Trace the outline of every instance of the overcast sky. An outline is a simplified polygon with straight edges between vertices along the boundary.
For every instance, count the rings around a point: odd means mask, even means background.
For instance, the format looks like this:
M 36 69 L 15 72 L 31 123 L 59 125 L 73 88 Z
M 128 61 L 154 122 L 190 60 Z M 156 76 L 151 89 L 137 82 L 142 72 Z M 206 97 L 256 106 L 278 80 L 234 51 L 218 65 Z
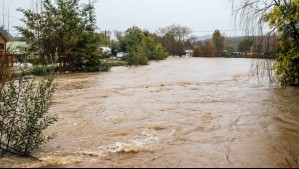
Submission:
M 130 27 L 135 26 L 154 32 L 158 29 L 174 23 L 189 27 L 194 31 L 194 35 L 199 36 L 212 34 L 215 29 L 219 29 L 227 35 L 235 35 L 236 31 L 232 31 L 234 27 L 231 8 L 231 0 L 99 0 L 96 4 L 97 26 L 102 30 L 108 30 L 112 31 L 116 30 L 123 31 Z M 18 19 L 23 17 L 21 13 L 15 10 L 20 7 L 32 9 L 37 0 L 4 0 L 5 13 L 6 15 L 10 5 L 10 27 L 23 24 Z M 13 35 L 15 33 L 15 29 L 11 28 L 10 29 Z M 0 26 L 3 22 L 2 16 L 0 18 Z M 1 4 L 0 6 L 3 7 L 3 0 L 0 0 Z M 3 9 L 0 9 L 0 13 L 3 13 Z M 5 25 L 7 26 L 7 15 Z M 82 3 L 88 0 L 81 0 Z

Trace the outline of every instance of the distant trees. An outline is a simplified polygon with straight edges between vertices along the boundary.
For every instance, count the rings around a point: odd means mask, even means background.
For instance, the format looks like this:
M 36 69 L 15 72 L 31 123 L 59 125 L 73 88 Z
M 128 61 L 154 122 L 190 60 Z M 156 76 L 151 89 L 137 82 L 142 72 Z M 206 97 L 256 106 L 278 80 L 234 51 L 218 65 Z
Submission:
M 203 43 L 199 44 L 199 46 L 195 48 L 194 53 L 194 57 L 214 57 L 215 55 L 215 48 L 211 42 L 209 41 L 204 41 L 206 42 L 201 42 Z
M 219 30 L 215 30 L 215 31 L 213 34 L 212 39 L 209 39 L 205 41 L 197 43 L 197 47 L 195 47 L 194 54 L 195 57 L 221 57 L 223 53 L 225 45 L 225 40 L 224 36 L 222 36 Z
M 33 52 L 39 52 L 41 59 L 42 60 L 57 52 L 59 57 L 59 68 L 60 72 L 71 71 L 96 71 L 101 69 L 101 65 L 98 59 L 98 51 L 100 38 L 95 31 L 96 29 L 96 21 L 94 11 L 94 1 L 90 1 L 86 4 L 81 5 L 78 0 L 56 0 L 54 5 L 51 0 L 44 0 L 40 11 L 34 12 L 30 10 L 19 9 L 25 15 L 25 18 L 21 20 L 25 23 L 25 27 L 17 27 L 21 34 L 23 39 L 29 44 L 30 48 L 29 50 Z
M 246 52 L 250 52 L 252 47 L 253 47 L 254 43 L 254 41 L 250 39 L 247 38 L 243 40 L 238 44 L 238 51 Z
M 160 37 L 159 38 L 160 43 L 161 43 L 169 54 L 175 56 L 180 56 L 184 55 L 186 49 L 188 49 L 192 48 L 192 45 L 190 45 L 193 37 L 191 35 L 192 32 L 190 28 L 183 26 L 174 24 L 163 28 L 159 28 L 158 33 Z
M 217 57 L 221 57 L 222 55 L 222 51 L 223 53 L 225 39 L 224 36 L 222 36 L 219 30 L 215 30 L 215 31 L 212 36 L 213 36 L 212 39 L 215 49 L 215 56 Z

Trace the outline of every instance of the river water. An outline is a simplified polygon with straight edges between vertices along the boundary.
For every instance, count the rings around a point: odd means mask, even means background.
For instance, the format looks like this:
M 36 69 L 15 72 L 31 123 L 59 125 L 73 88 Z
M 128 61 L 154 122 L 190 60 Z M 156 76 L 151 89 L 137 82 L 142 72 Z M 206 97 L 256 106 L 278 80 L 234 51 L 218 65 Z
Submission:
M 252 59 L 200 58 L 170 58 L 159 62 L 151 62 L 150 66 L 130 67 L 115 67 L 109 73 L 70 74 L 57 77 L 58 89 L 54 97 L 54 101 L 50 111 L 59 115 L 59 122 L 49 128 L 48 133 L 57 132 L 57 137 L 32 155 L 42 159 L 42 163 L 34 160 L 8 156 L 0 161 L 0 167 L 277 167 L 287 156 L 283 153 L 285 145 L 292 145 L 293 149 L 299 153 L 299 89 L 290 87 L 283 88 L 265 83 L 259 83 L 253 79 L 249 78 L 249 71 Z

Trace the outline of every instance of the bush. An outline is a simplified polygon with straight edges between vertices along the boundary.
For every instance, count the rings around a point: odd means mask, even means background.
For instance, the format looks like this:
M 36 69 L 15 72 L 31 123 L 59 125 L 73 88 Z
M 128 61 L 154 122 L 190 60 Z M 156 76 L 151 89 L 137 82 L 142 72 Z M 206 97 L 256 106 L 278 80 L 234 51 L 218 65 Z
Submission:
M 92 56 L 86 57 L 86 59 L 83 63 L 82 71 L 83 70 L 85 72 L 91 72 L 104 71 L 108 71 L 112 68 L 111 67 L 110 65 L 100 61 L 98 56 L 94 55 L 90 55 Z
M 45 76 L 51 74 L 54 69 L 55 71 L 56 66 L 49 66 L 51 67 L 44 66 L 38 65 L 40 66 L 34 66 L 31 72 L 32 75 L 41 76 Z
M 52 101 L 52 97 L 55 91 L 56 85 L 53 83 L 54 79 L 54 75 L 53 71 L 38 82 L 33 79 L 28 79 L 24 70 L 16 79 L 10 78 L 4 82 L 0 87 L 0 157 L 2 157 L 8 153 L 12 153 L 23 156 L 29 156 L 30 154 L 55 136 L 54 134 L 47 137 L 42 133 L 52 124 L 57 121 L 57 115 L 47 115 Z
M 130 53 L 127 56 L 128 63 L 130 66 L 135 65 L 135 66 L 142 65 L 147 65 L 148 63 L 148 59 L 145 54 L 142 48 L 140 47 L 135 51 L 128 52 Z
M 149 60 L 163 60 L 168 57 L 168 54 L 165 50 L 162 45 L 158 44 L 159 45 L 156 45 L 152 53 L 149 57 Z

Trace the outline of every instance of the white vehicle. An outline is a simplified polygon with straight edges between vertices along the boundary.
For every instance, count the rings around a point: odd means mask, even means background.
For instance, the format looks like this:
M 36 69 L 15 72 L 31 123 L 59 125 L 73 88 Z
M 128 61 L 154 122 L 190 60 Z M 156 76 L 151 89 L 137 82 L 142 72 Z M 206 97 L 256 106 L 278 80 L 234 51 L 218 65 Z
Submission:
M 111 48 L 110 48 L 106 46 L 101 46 L 103 47 L 100 47 L 103 54 L 107 55 L 106 56 L 111 54 L 112 52 L 111 53 Z
M 125 53 L 123 52 L 118 52 L 116 56 L 118 58 L 123 58 L 125 55 Z

